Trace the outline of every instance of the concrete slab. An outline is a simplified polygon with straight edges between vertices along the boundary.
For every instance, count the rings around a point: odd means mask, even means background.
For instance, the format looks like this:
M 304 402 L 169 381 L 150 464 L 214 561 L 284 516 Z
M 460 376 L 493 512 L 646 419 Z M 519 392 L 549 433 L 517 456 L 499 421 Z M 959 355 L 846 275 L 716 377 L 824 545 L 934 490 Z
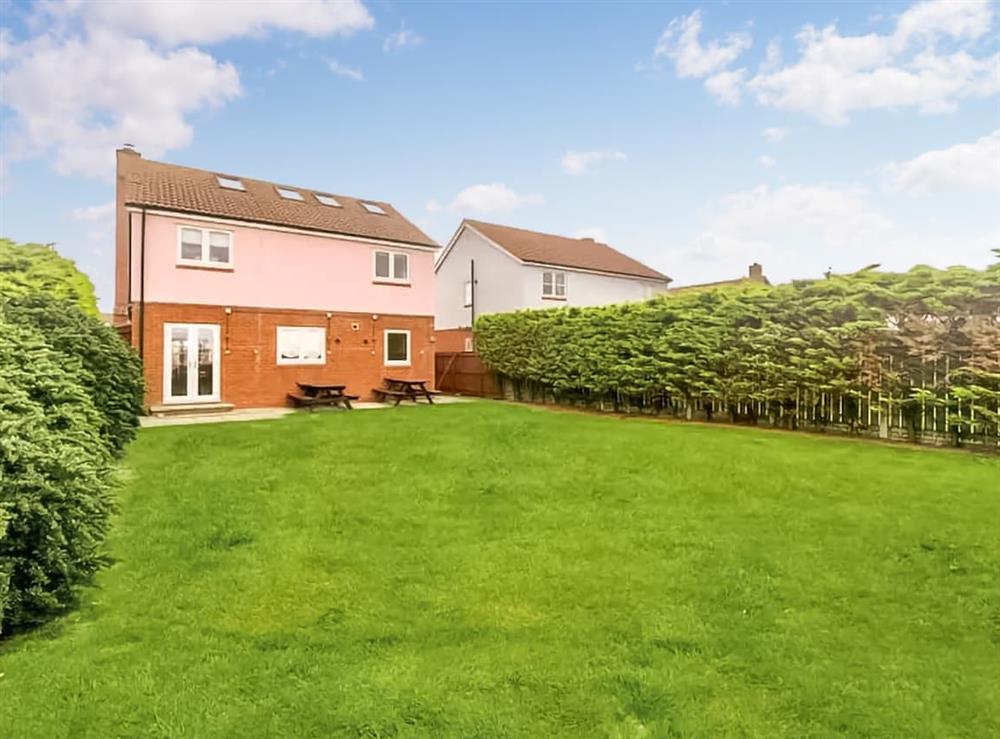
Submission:
M 262 408 L 240 409 L 217 413 L 203 413 L 187 415 L 180 414 L 163 417 L 148 416 L 140 418 L 140 423 L 143 428 L 183 425 L 230 422 L 267 420 L 279 418 L 297 412 L 311 412 L 307 410 L 298 411 L 284 406 L 274 408 Z M 452 396 L 437 396 L 434 405 L 475 402 L 476 398 Z M 392 408 L 391 404 L 364 401 L 352 403 L 355 410 L 366 410 Z M 334 408 L 319 408 L 312 412 L 342 413 L 347 411 Z M 404 401 L 401 406 L 413 406 L 412 402 Z M 427 403 L 419 403 L 423 407 L 427 407 Z

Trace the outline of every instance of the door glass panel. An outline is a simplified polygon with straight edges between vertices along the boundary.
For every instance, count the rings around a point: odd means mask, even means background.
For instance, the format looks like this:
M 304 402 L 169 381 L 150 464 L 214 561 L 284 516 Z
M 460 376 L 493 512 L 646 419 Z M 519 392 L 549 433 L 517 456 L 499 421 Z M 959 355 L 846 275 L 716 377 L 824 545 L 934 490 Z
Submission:
M 188 341 L 188 328 L 172 328 L 170 334 L 170 351 L 171 361 L 170 394 L 175 397 L 183 397 L 188 395 L 188 356 L 189 352 Z
M 198 328 L 198 363 L 197 386 L 197 395 L 202 396 L 212 395 L 214 391 L 214 332 L 207 328 Z

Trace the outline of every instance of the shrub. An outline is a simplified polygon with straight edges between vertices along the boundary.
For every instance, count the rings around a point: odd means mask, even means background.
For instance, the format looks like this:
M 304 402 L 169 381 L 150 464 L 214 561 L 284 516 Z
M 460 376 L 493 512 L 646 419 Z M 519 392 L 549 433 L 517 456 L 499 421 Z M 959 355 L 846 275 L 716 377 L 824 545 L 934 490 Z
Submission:
M 120 456 L 135 436 L 143 406 L 144 385 L 140 360 L 134 350 L 121 339 L 112 328 L 85 314 L 71 302 L 35 294 L 7 301 L 6 310 L 8 320 L 38 330 L 54 350 L 63 356 L 62 367 L 76 374 L 80 383 L 87 391 L 101 416 L 97 429 L 114 455 Z
M 85 313 L 95 318 L 99 316 L 94 288 L 88 277 L 78 270 L 72 261 L 61 256 L 51 247 L 38 244 L 17 244 L 9 239 L 0 238 L 0 296 L 8 298 L 36 293 L 72 301 Z
M 72 603 L 76 586 L 89 578 L 104 561 L 101 550 L 113 504 L 111 496 L 111 455 L 97 431 L 102 418 L 74 372 L 65 368 L 65 359 L 47 345 L 40 332 L 8 322 L 0 306 L 0 634 L 40 622 L 50 614 Z

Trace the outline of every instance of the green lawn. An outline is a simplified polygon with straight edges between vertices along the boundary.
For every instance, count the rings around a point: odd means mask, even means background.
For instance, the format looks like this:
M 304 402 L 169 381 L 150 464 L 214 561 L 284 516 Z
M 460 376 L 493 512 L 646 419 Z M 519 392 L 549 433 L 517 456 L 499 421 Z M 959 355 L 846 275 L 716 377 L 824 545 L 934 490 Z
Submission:
M 436 407 L 297 415 L 277 421 L 144 430 L 127 457 L 121 512 L 109 545 L 116 561 L 85 594 L 78 612 L 0 647 L 0 735 L 7 737 L 443 737 L 1000 736 L 1000 460 L 782 433 L 626 420 L 488 403 Z

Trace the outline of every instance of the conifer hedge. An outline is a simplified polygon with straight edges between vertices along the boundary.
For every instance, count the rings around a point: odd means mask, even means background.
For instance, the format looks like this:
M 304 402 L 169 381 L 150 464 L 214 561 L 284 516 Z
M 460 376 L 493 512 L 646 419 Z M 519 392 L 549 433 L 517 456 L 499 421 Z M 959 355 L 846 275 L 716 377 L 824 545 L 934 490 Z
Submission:
M 960 436 L 969 430 L 997 436 L 1000 404 L 1000 262 L 982 271 L 957 266 L 943 271 L 921 266 L 904 273 L 889 273 L 870 268 L 853 274 L 773 286 L 750 285 L 669 293 L 649 301 L 596 307 L 531 310 L 481 316 L 475 323 L 476 347 L 486 365 L 502 376 L 543 389 L 564 399 L 606 400 L 654 408 L 704 402 L 734 414 L 737 408 L 771 418 L 793 418 L 802 398 L 844 398 L 848 402 L 895 404 L 893 412 L 912 418 L 936 407 L 950 432 Z
M 97 318 L 97 305 L 89 280 L 50 248 L 0 240 L 0 636 L 41 622 L 73 603 L 76 589 L 106 561 L 101 549 L 113 510 L 113 460 L 134 436 L 142 401 L 143 386 L 140 363 L 133 350 Z

